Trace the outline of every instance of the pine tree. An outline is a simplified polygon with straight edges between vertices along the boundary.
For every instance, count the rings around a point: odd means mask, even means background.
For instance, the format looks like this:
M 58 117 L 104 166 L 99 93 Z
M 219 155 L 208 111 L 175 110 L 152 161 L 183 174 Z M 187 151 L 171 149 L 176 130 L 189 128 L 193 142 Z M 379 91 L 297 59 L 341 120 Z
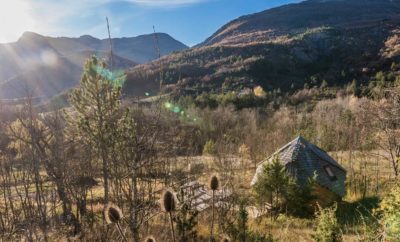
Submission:
M 109 202 L 109 165 L 111 158 L 111 150 L 115 142 L 113 140 L 113 133 L 116 127 L 120 106 L 120 100 L 121 92 L 120 87 L 114 87 L 112 81 L 112 72 L 107 71 L 105 62 L 99 62 L 95 56 L 86 61 L 83 74 L 80 83 L 79 87 L 73 90 L 70 96 L 70 102 L 74 110 L 68 119 L 70 127 L 74 129 L 75 135 L 78 135 L 86 147 L 91 147 L 95 152 L 95 157 L 102 167 L 104 183 L 104 196 L 105 202 Z
M 277 209 L 281 207 L 288 188 L 291 181 L 289 174 L 286 171 L 284 165 L 282 165 L 278 157 L 274 157 L 272 162 L 268 163 L 263 166 L 263 172 L 258 176 L 258 180 L 253 188 L 255 192 L 256 198 L 261 206 L 265 204 L 265 203 L 269 203 L 272 209 Z
M 257 181 L 253 188 L 255 193 L 255 197 L 260 205 L 263 206 L 268 202 L 271 207 L 270 211 L 272 216 L 272 211 L 279 212 L 286 212 L 286 213 L 304 216 L 308 215 L 309 209 L 311 206 L 310 202 L 315 198 L 312 194 L 315 181 L 315 176 L 310 178 L 307 184 L 299 185 L 294 177 L 290 174 L 288 172 L 285 167 L 280 161 L 278 157 L 274 157 L 272 161 L 264 165 L 262 173 L 258 177 Z

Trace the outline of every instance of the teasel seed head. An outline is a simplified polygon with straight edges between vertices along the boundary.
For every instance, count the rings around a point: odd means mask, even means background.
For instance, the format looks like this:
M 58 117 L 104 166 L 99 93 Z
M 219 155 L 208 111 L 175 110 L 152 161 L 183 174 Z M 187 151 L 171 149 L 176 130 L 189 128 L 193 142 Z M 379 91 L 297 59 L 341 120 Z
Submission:
M 175 210 L 176 208 L 176 199 L 174 194 L 173 191 L 169 190 L 165 190 L 163 194 L 161 200 L 161 207 L 164 212 L 171 212 Z
M 113 204 L 109 203 L 104 209 L 104 217 L 107 224 L 117 223 L 118 222 L 123 218 L 123 214 L 120 208 L 117 206 Z
M 214 191 L 217 190 L 218 190 L 219 186 L 219 180 L 217 176 L 216 175 L 212 175 L 210 178 L 209 183 L 209 188 Z
M 225 237 L 221 239 L 221 242 L 230 242 L 230 239 L 227 237 Z
M 153 236 L 149 236 L 145 238 L 144 242 L 155 242 L 155 240 Z

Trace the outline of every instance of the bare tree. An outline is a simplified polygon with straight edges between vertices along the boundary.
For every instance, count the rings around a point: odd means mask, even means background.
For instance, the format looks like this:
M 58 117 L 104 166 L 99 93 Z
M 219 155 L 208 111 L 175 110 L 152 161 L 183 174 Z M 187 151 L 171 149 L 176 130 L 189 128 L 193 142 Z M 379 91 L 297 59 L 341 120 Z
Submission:
M 385 98 L 379 101 L 371 102 L 371 105 L 369 107 L 370 113 L 370 117 L 373 121 L 375 125 L 376 143 L 378 147 L 387 154 L 378 154 L 390 162 L 391 167 L 393 171 L 394 176 L 397 178 L 399 174 L 400 152 L 400 87 L 396 87 L 385 92 L 386 93 Z

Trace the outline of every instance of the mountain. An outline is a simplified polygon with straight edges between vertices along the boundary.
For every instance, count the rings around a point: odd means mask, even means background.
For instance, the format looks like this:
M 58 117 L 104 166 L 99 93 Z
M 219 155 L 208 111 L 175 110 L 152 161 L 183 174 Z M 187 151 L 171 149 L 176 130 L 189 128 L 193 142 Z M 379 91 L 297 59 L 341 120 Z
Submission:
M 171 54 L 151 63 L 136 66 L 129 70 L 125 90 L 126 94 L 137 95 L 158 89 L 159 68 L 163 65 L 164 79 L 164 92 L 187 93 L 217 92 L 235 90 L 261 85 L 267 91 L 279 90 L 290 91 L 309 86 L 318 86 L 325 82 L 332 86 L 342 86 L 356 79 L 362 85 L 367 85 L 377 71 L 389 68 L 392 62 L 399 62 L 400 44 L 400 0 L 308 0 L 300 3 L 286 5 L 241 17 L 226 24 L 203 42 L 191 49 Z M 138 90 L 134 88 L 145 84 L 147 88 Z
M 129 60 L 139 63 L 144 63 L 158 58 L 158 54 L 155 48 L 156 37 L 158 43 L 161 55 L 169 54 L 175 51 L 183 50 L 189 47 L 171 37 L 170 35 L 163 33 L 157 33 L 155 34 L 142 35 L 135 37 L 113 38 L 112 41 L 113 50 L 115 54 Z M 87 50 L 108 52 L 110 48 L 110 44 L 108 39 L 101 40 L 88 35 L 85 35 L 78 38 L 68 38 L 64 37 L 58 38 L 48 38 L 51 45 L 62 53 L 69 53 L 73 50 Z
M 95 55 L 106 60 L 110 65 L 109 39 L 101 40 L 87 35 L 77 38 L 57 37 L 59 38 L 47 37 L 31 32 L 25 32 L 17 42 L 6 44 L 0 44 L 0 99 L 12 99 L 25 97 L 28 93 L 33 96 L 48 99 L 78 84 L 82 71 L 82 67 L 86 59 L 92 55 Z M 158 55 L 155 49 L 155 42 L 154 35 L 143 35 L 138 37 L 126 38 L 118 38 L 112 39 L 113 47 L 113 57 L 114 69 L 124 70 L 132 67 L 140 63 L 156 59 Z M 167 34 L 158 33 L 157 35 L 161 56 L 172 52 L 187 48 L 185 45 L 175 40 Z
M 328 26 L 332 28 L 347 29 L 359 28 L 369 24 L 376 24 L 383 21 L 399 17 L 400 6 L 398 0 L 311 0 L 298 4 L 292 4 L 268 10 L 262 12 L 241 17 L 225 25 L 200 45 L 231 45 L 255 42 L 269 42 L 288 35 L 304 32 L 304 28 L 313 29 L 324 26 Z

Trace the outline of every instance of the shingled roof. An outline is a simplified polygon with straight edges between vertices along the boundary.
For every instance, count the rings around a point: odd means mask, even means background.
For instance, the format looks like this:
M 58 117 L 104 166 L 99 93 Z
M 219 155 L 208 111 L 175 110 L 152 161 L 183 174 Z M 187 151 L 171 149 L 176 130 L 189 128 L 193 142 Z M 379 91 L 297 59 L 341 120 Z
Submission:
M 300 185 L 307 183 L 309 178 L 313 176 L 315 172 L 317 174 L 317 178 L 316 182 L 320 185 L 330 190 L 342 198 L 346 194 L 344 182 L 346 178 L 346 170 L 324 151 L 300 136 L 287 144 L 277 151 L 270 157 L 260 163 L 257 168 L 256 174 L 255 174 L 251 183 L 253 185 L 257 182 L 258 176 L 263 170 L 263 165 L 267 162 L 271 162 L 272 157 L 278 156 L 286 168 L 289 173 L 296 177 L 297 180 Z

